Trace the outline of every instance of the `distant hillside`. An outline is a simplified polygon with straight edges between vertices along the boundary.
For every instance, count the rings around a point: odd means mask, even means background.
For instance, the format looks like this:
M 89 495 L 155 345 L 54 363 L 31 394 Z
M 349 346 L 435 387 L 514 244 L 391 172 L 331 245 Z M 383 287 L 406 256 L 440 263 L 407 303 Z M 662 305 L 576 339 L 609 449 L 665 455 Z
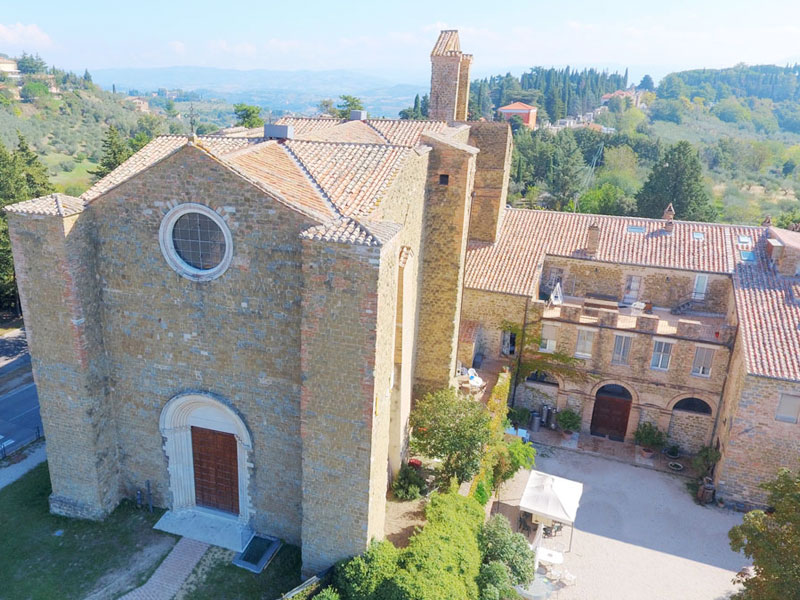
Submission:
M 198 67 L 168 67 L 137 69 L 107 69 L 96 71 L 93 75 L 96 82 L 108 90 L 114 85 L 118 91 L 154 92 L 160 89 L 179 89 L 197 92 L 205 97 L 221 98 L 230 103 L 242 102 L 259 105 L 267 109 L 301 113 L 314 113 L 320 100 L 348 94 L 362 98 L 368 111 L 374 115 L 396 117 L 398 112 L 410 104 L 416 94 L 427 91 L 428 83 L 397 84 L 382 78 L 346 70 L 314 71 L 239 70 Z

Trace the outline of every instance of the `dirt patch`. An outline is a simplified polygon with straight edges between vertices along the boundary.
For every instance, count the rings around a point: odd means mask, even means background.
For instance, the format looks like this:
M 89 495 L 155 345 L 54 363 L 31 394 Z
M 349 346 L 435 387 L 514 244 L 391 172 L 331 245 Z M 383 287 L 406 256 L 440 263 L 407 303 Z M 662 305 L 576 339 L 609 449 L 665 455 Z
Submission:
M 144 584 L 167 555 L 178 540 L 175 538 L 158 534 L 151 539 L 141 541 L 145 545 L 131 557 L 128 564 L 123 568 L 113 570 L 103 575 L 90 593 L 85 600 L 102 600 L 110 598 L 116 598 L 123 594 Z
M 424 509 L 426 504 L 426 499 L 422 498 L 412 501 L 387 500 L 386 508 L 385 537 L 400 549 L 406 547 L 410 538 L 418 529 L 423 527 L 425 523 Z
M 173 600 L 191 600 L 195 591 L 204 581 L 208 572 L 214 568 L 221 564 L 227 564 L 231 562 L 236 553 L 230 550 L 211 545 L 197 564 L 192 572 L 187 578 Z

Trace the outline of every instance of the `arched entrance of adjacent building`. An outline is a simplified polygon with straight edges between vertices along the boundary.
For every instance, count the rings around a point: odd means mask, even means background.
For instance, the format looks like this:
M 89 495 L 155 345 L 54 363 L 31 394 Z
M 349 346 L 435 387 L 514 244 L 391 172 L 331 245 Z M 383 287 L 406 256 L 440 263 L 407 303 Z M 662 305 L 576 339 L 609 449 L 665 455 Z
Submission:
M 184 394 L 172 398 L 163 409 L 160 420 L 160 430 L 166 441 L 165 448 L 169 463 L 170 488 L 174 509 L 187 508 L 196 506 L 218 510 L 235 516 L 245 523 L 249 520 L 247 453 L 252 449 L 251 437 L 244 423 L 234 410 L 216 398 L 202 394 Z
M 624 441 L 632 402 L 632 395 L 625 387 L 615 384 L 609 384 L 603 386 L 597 391 L 595 401 L 590 430 L 592 435 L 603 436 L 615 441 Z

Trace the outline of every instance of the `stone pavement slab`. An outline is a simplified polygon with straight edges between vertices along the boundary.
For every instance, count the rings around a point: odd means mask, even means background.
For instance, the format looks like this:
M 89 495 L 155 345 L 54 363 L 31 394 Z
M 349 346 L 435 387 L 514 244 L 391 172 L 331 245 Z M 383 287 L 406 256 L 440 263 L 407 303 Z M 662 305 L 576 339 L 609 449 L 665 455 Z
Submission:
M 183 537 L 174 547 L 145 584 L 123 596 L 119 600 L 171 600 L 176 594 L 208 548 L 208 544 Z
M 37 447 L 32 447 L 25 458 L 18 462 L 0 467 L 0 489 L 1 489 L 17 480 L 35 467 L 47 459 L 46 452 L 46 445 L 43 443 Z

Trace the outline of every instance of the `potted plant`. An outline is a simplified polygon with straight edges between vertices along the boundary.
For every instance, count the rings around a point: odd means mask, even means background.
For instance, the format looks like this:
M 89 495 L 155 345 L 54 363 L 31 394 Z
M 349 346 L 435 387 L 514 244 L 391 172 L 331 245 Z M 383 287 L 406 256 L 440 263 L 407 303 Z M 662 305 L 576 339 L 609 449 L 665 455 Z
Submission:
M 653 423 L 648 422 L 644 422 L 639 425 L 634 433 L 634 437 L 635 443 L 641 447 L 641 455 L 646 458 L 651 458 L 656 450 L 664 445 L 666 441 L 666 437 L 664 433 L 657 428 Z
M 574 431 L 579 431 L 581 426 L 581 417 L 575 412 L 569 409 L 565 409 L 556 414 L 556 420 L 563 433 L 564 437 L 567 438 L 571 437 Z
M 680 447 L 676 444 L 672 444 L 666 448 L 664 452 L 667 458 L 674 460 L 680 457 Z

